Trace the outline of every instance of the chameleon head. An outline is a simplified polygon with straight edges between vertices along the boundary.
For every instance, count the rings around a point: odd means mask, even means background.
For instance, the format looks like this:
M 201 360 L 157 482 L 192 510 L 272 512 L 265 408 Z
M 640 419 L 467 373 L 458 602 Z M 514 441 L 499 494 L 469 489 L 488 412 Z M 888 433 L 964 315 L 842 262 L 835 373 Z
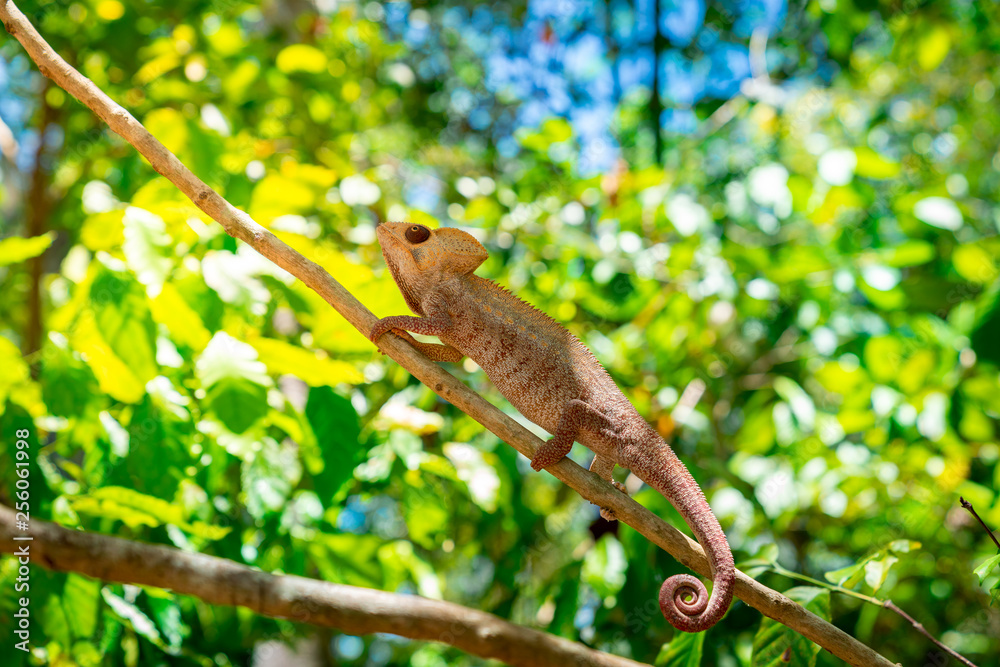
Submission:
M 388 267 L 412 309 L 408 294 L 425 294 L 431 289 L 457 276 L 471 273 L 483 263 L 488 256 L 487 250 L 472 236 L 461 230 L 448 227 L 433 229 L 418 224 L 399 222 L 383 222 L 376 227 L 377 237 Z

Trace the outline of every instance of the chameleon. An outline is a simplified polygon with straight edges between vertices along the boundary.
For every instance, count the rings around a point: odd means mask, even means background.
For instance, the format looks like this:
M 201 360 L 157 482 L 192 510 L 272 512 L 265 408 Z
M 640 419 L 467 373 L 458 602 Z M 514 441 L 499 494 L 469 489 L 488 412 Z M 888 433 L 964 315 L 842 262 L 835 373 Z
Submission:
M 616 464 L 629 469 L 641 480 L 664 495 L 682 515 L 707 554 L 713 573 L 713 589 L 710 599 L 705 584 L 690 574 L 677 574 L 666 579 L 660 589 L 659 604 L 664 617 L 680 631 L 699 632 L 710 628 L 725 615 L 733 595 L 736 568 L 725 534 L 695 480 L 670 447 L 642 417 L 593 354 L 567 328 L 496 283 L 473 274 L 489 255 L 473 235 L 453 227 L 434 228 L 402 222 L 382 222 L 376 226 L 376 235 L 387 266 L 409 309 L 418 316 L 391 316 L 379 319 L 368 334 L 373 343 L 390 331 L 403 337 L 434 361 L 457 361 L 467 356 L 482 368 L 503 396 L 527 418 L 554 436 L 537 449 L 530 465 L 537 472 L 560 461 L 578 441 L 596 454 L 589 469 L 627 494 L 627 489 L 611 477 Z M 417 341 L 409 333 L 438 337 L 440 344 Z M 604 519 L 616 519 L 611 510 L 601 508 Z

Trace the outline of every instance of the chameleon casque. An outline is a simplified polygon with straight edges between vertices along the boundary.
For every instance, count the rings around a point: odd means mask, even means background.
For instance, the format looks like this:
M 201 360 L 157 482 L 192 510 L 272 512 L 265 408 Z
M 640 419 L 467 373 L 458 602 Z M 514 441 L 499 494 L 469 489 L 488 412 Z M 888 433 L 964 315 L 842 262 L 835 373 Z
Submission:
M 578 441 L 596 453 L 590 469 L 625 492 L 625 488 L 611 479 L 615 463 L 627 469 L 665 496 L 684 517 L 708 556 L 713 572 L 714 585 L 711 599 L 701 581 L 688 574 L 672 575 L 661 586 L 659 601 L 664 617 L 677 629 L 689 632 L 705 631 L 723 617 L 731 602 L 734 586 L 734 562 L 726 537 L 696 481 L 658 433 L 643 419 L 590 351 L 562 325 L 493 282 L 473 274 L 489 255 L 472 235 L 455 228 L 430 229 L 421 225 L 388 221 L 377 226 L 377 237 L 389 269 L 409 308 L 418 316 L 389 316 L 378 321 L 368 336 L 374 343 L 388 331 L 396 331 L 434 361 L 457 361 L 466 355 L 478 364 L 512 405 L 554 437 L 538 449 L 530 464 L 536 472 L 561 460 Z M 444 345 L 419 342 L 404 332 L 437 336 Z M 613 521 L 614 513 L 602 508 L 602 516 Z

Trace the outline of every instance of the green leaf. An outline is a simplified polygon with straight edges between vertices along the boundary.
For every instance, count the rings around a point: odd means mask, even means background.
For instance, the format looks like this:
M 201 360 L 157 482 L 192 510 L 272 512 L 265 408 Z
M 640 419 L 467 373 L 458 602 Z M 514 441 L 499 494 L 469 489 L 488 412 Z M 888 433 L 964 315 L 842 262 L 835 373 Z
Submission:
M 180 649 L 184 639 L 190 634 L 190 629 L 183 621 L 180 607 L 174 599 L 151 596 L 147 600 L 157 625 L 167 645 L 175 649 Z
M 556 143 L 568 140 L 573 136 L 572 126 L 565 119 L 559 118 L 550 118 L 543 122 L 541 128 L 543 134 L 548 138 L 550 143 Z
M 970 282 L 982 284 L 992 283 L 1000 273 L 997 266 L 997 257 L 980 245 L 974 244 L 967 244 L 956 247 L 953 252 L 952 259 L 956 272 Z
M 327 61 L 326 55 L 318 49 L 312 46 L 304 44 L 294 44 L 285 48 L 278 53 L 276 61 L 278 69 L 286 73 L 299 71 L 317 74 L 322 72 L 326 69 Z
M 251 460 L 243 464 L 242 473 L 242 482 L 246 497 L 247 510 L 254 518 L 262 519 L 268 514 L 282 511 L 292 490 L 301 478 L 301 466 L 297 454 L 297 448 L 291 443 L 280 445 L 271 438 L 265 438 Z
M 405 477 L 408 484 L 404 491 L 402 499 L 402 509 L 410 537 L 413 542 L 427 549 L 436 549 L 448 532 L 451 516 L 446 503 L 447 494 L 442 492 L 439 479 L 432 475 L 422 474 L 418 471 L 409 471 Z
M 102 591 L 103 597 L 113 612 L 137 633 L 159 647 L 164 647 L 161 637 L 153 621 L 134 604 L 111 592 L 106 586 Z
M 901 539 L 892 541 L 881 549 L 867 556 L 857 563 L 838 570 L 825 573 L 824 576 L 828 581 L 846 588 L 852 588 L 863 579 L 876 590 L 884 583 L 890 569 L 899 559 L 891 554 L 905 554 L 920 548 L 921 542 Z
M 875 179 L 886 179 L 895 177 L 899 173 L 900 167 L 899 163 L 887 160 L 870 148 L 866 147 L 860 147 L 855 149 L 855 153 L 857 158 L 857 162 L 855 171 L 858 176 Z
M 267 389 L 261 385 L 239 378 L 225 378 L 212 385 L 206 395 L 206 404 L 229 430 L 238 434 L 243 433 L 268 412 L 267 397 Z
M 96 629 L 99 607 L 101 585 L 98 581 L 73 573 L 68 573 L 63 590 L 62 601 L 64 608 L 69 611 L 67 618 L 73 637 L 79 639 L 89 639 L 93 637 Z
M 1000 553 L 995 556 L 991 557 L 975 568 L 974 572 L 979 579 L 981 584 L 985 582 L 985 580 L 990 574 L 992 570 L 1000 564 Z
M 94 644 L 88 641 L 78 641 L 73 644 L 71 653 L 75 661 L 79 667 L 98 667 L 104 663 L 102 654 Z
M 865 583 L 877 592 L 884 583 L 892 566 L 900 560 L 893 555 L 886 555 L 881 558 L 871 560 L 865 563 L 864 572 Z
M 341 396 L 329 387 L 314 387 L 309 392 L 305 414 L 322 455 L 323 469 L 316 476 L 316 491 L 322 498 L 338 498 L 343 487 L 352 478 L 355 467 L 363 460 L 365 449 L 361 441 L 361 426 L 357 412 L 349 400 Z
M 249 342 L 257 351 L 261 360 L 272 374 L 292 374 L 312 386 L 333 386 L 343 383 L 358 384 L 364 381 L 364 375 L 351 363 L 319 355 L 315 352 L 279 340 L 264 338 L 256 338 Z
M 865 561 L 860 562 L 837 570 L 826 572 L 823 576 L 830 582 L 846 588 L 851 588 L 859 582 L 863 577 L 863 570 Z
M 0 267 L 21 262 L 40 255 L 46 251 L 55 239 L 55 232 L 48 233 L 30 238 L 12 237 L 0 241 Z
M 951 46 L 951 38 L 948 29 L 941 25 L 934 25 L 921 36 L 916 46 L 917 60 L 921 68 L 926 71 L 932 71 L 940 65 L 948 54 Z
M 125 256 L 127 265 L 141 284 L 160 288 L 170 273 L 174 263 L 171 257 L 166 256 L 170 251 L 172 237 L 167 233 L 164 221 L 160 216 L 141 208 L 130 206 L 126 210 L 123 220 L 123 230 L 124 240 L 122 250 Z
M 330 582 L 380 588 L 383 580 L 383 570 L 378 560 L 378 553 L 384 541 L 372 535 L 337 534 L 319 534 L 310 541 L 307 547 L 311 561 L 316 565 L 323 580 Z
M 625 577 L 628 564 L 622 544 L 612 535 L 606 532 L 585 555 L 582 572 L 583 581 L 591 586 L 602 598 L 615 595 L 620 591 L 625 582 Z
M 160 292 L 150 303 L 152 315 L 157 322 L 163 325 L 169 330 L 171 338 L 175 343 L 190 347 L 199 352 L 203 350 L 212 336 L 205 327 L 198 313 L 187 304 L 174 285 L 168 282 L 163 285 Z
M 937 248 L 932 244 L 925 241 L 912 239 L 878 252 L 879 261 L 896 268 L 921 265 L 933 261 L 937 255 Z
M 738 569 L 742 570 L 750 577 L 755 578 L 761 574 L 769 570 L 776 564 L 779 553 L 779 546 L 773 542 L 763 545 L 760 549 L 757 555 L 753 558 L 743 561 L 738 564 Z
M 69 647 L 72 643 L 72 635 L 66 611 L 59 596 L 51 593 L 47 598 L 41 614 L 42 623 L 49 638 L 58 642 L 64 646 Z
M 786 667 L 791 664 L 797 667 L 815 667 L 820 647 L 774 619 L 764 617 L 753 641 L 752 667 Z M 802 586 L 790 589 L 783 594 L 825 620 L 829 620 L 830 598 L 829 591 L 823 588 Z
M 102 518 L 121 521 L 131 528 L 145 526 L 154 527 L 167 524 L 175 525 L 194 535 L 211 540 L 219 540 L 230 532 L 229 528 L 210 525 L 200 521 L 189 523 L 181 506 L 167 501 L 132 489 L 115 486 L 108 486 L 95 489 L 88 494 L 72 497 L 69 502 L 75 512 Z
M 156 328 L 150 312 L 144 288 L 128 274 L 104 269 L 99 272 L 91 285 L 90 296 L 94 309 L 96 326 L 103 339 L 114 353 L 140 382 L 144 383 L 153 378 L 158 372 L 156 361 Z
M 655 661 L 656 667 L 700 667 L 703 653 L 703 649 L 706 633 L 702 632 L 696 633 L 676 632 L 673 639 L 662 647 L 660 652 Z
M 233 338 L 224 332 L 217 332 L 195 363 L 196 374 L 206 388 L 206 404 L 229 430 L 237 434 L 243 433 L 252 425 L 267 414 L 269 407 L 266 400 L 268 388 L 273 384 L 266 372 L 266 367 L 257 358 L 257 352 L 250 346 Z

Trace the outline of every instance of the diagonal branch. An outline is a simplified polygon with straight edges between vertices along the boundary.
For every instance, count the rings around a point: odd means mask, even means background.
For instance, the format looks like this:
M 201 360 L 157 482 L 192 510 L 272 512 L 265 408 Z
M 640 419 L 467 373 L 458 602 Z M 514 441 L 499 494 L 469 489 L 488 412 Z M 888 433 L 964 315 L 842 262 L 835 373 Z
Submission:
M 989 527 L 978 514 L 975 510 L 971 502 L 967 501 L 965 498 L 960 496 L 960 503 L 980 524 L 992 540 L 999 550 L 1000 548 L 1000 541 Z
M 641 667 L 645 664 L 591 649 L 572 641 L 505 621 L 493 615 L 449 602 L 325 582 L 292 575 L 272 575 L 222 558 L 108 536 L 63 528 L 53 523 L 32 519 L 29 541 L 13 541 L 25 533 L 15 530 L 15 514 L 10 508 L 0 505 L 0 552 L 12 553 L 27 544 L 31 562 L 52 570 L 78 572 L 103 581 L 159 587 L 194 596 L 212 604 L 242 606 L 264 616 L 289 619 L 296 622 L 336 628 L 352 634 L 390 633 L 419 640 L 443 642 L 475 655 L 525 667 L 569 665 L 601 667 Z
M 0 17 L 8 32 L 19 40 L 42 73 L 86 105 L 112 129 L 135 147 L 159 173 L 167 178 L 207 214 L 222 225 L 229 235 L 245 242 L 315 291 L 362 333 L 367 335 L 376 321 L 376 317 L 320 266 L 300 255 L 197 178 L 136 119 L 62 59 L 37 32 L 11 0 L 0 0 Z M 701 546 L 601 479 L 566 458 L 547 470 L 592 503 L 612 509 L 618 517 L 694 571 L 708 578 L 712 574 Z M 397 336 L 386 336 L 379 342 L 383 351 L 436 393 L 466 413 L 529 459 L 542 441 Z M 784 596 L 738 571 L 735 589 L 736 596 L 852 665 L 886 667 L 894 665 L 868 646 Z M 650 581 L 650 591 L 653 596 L 656 586 Z

